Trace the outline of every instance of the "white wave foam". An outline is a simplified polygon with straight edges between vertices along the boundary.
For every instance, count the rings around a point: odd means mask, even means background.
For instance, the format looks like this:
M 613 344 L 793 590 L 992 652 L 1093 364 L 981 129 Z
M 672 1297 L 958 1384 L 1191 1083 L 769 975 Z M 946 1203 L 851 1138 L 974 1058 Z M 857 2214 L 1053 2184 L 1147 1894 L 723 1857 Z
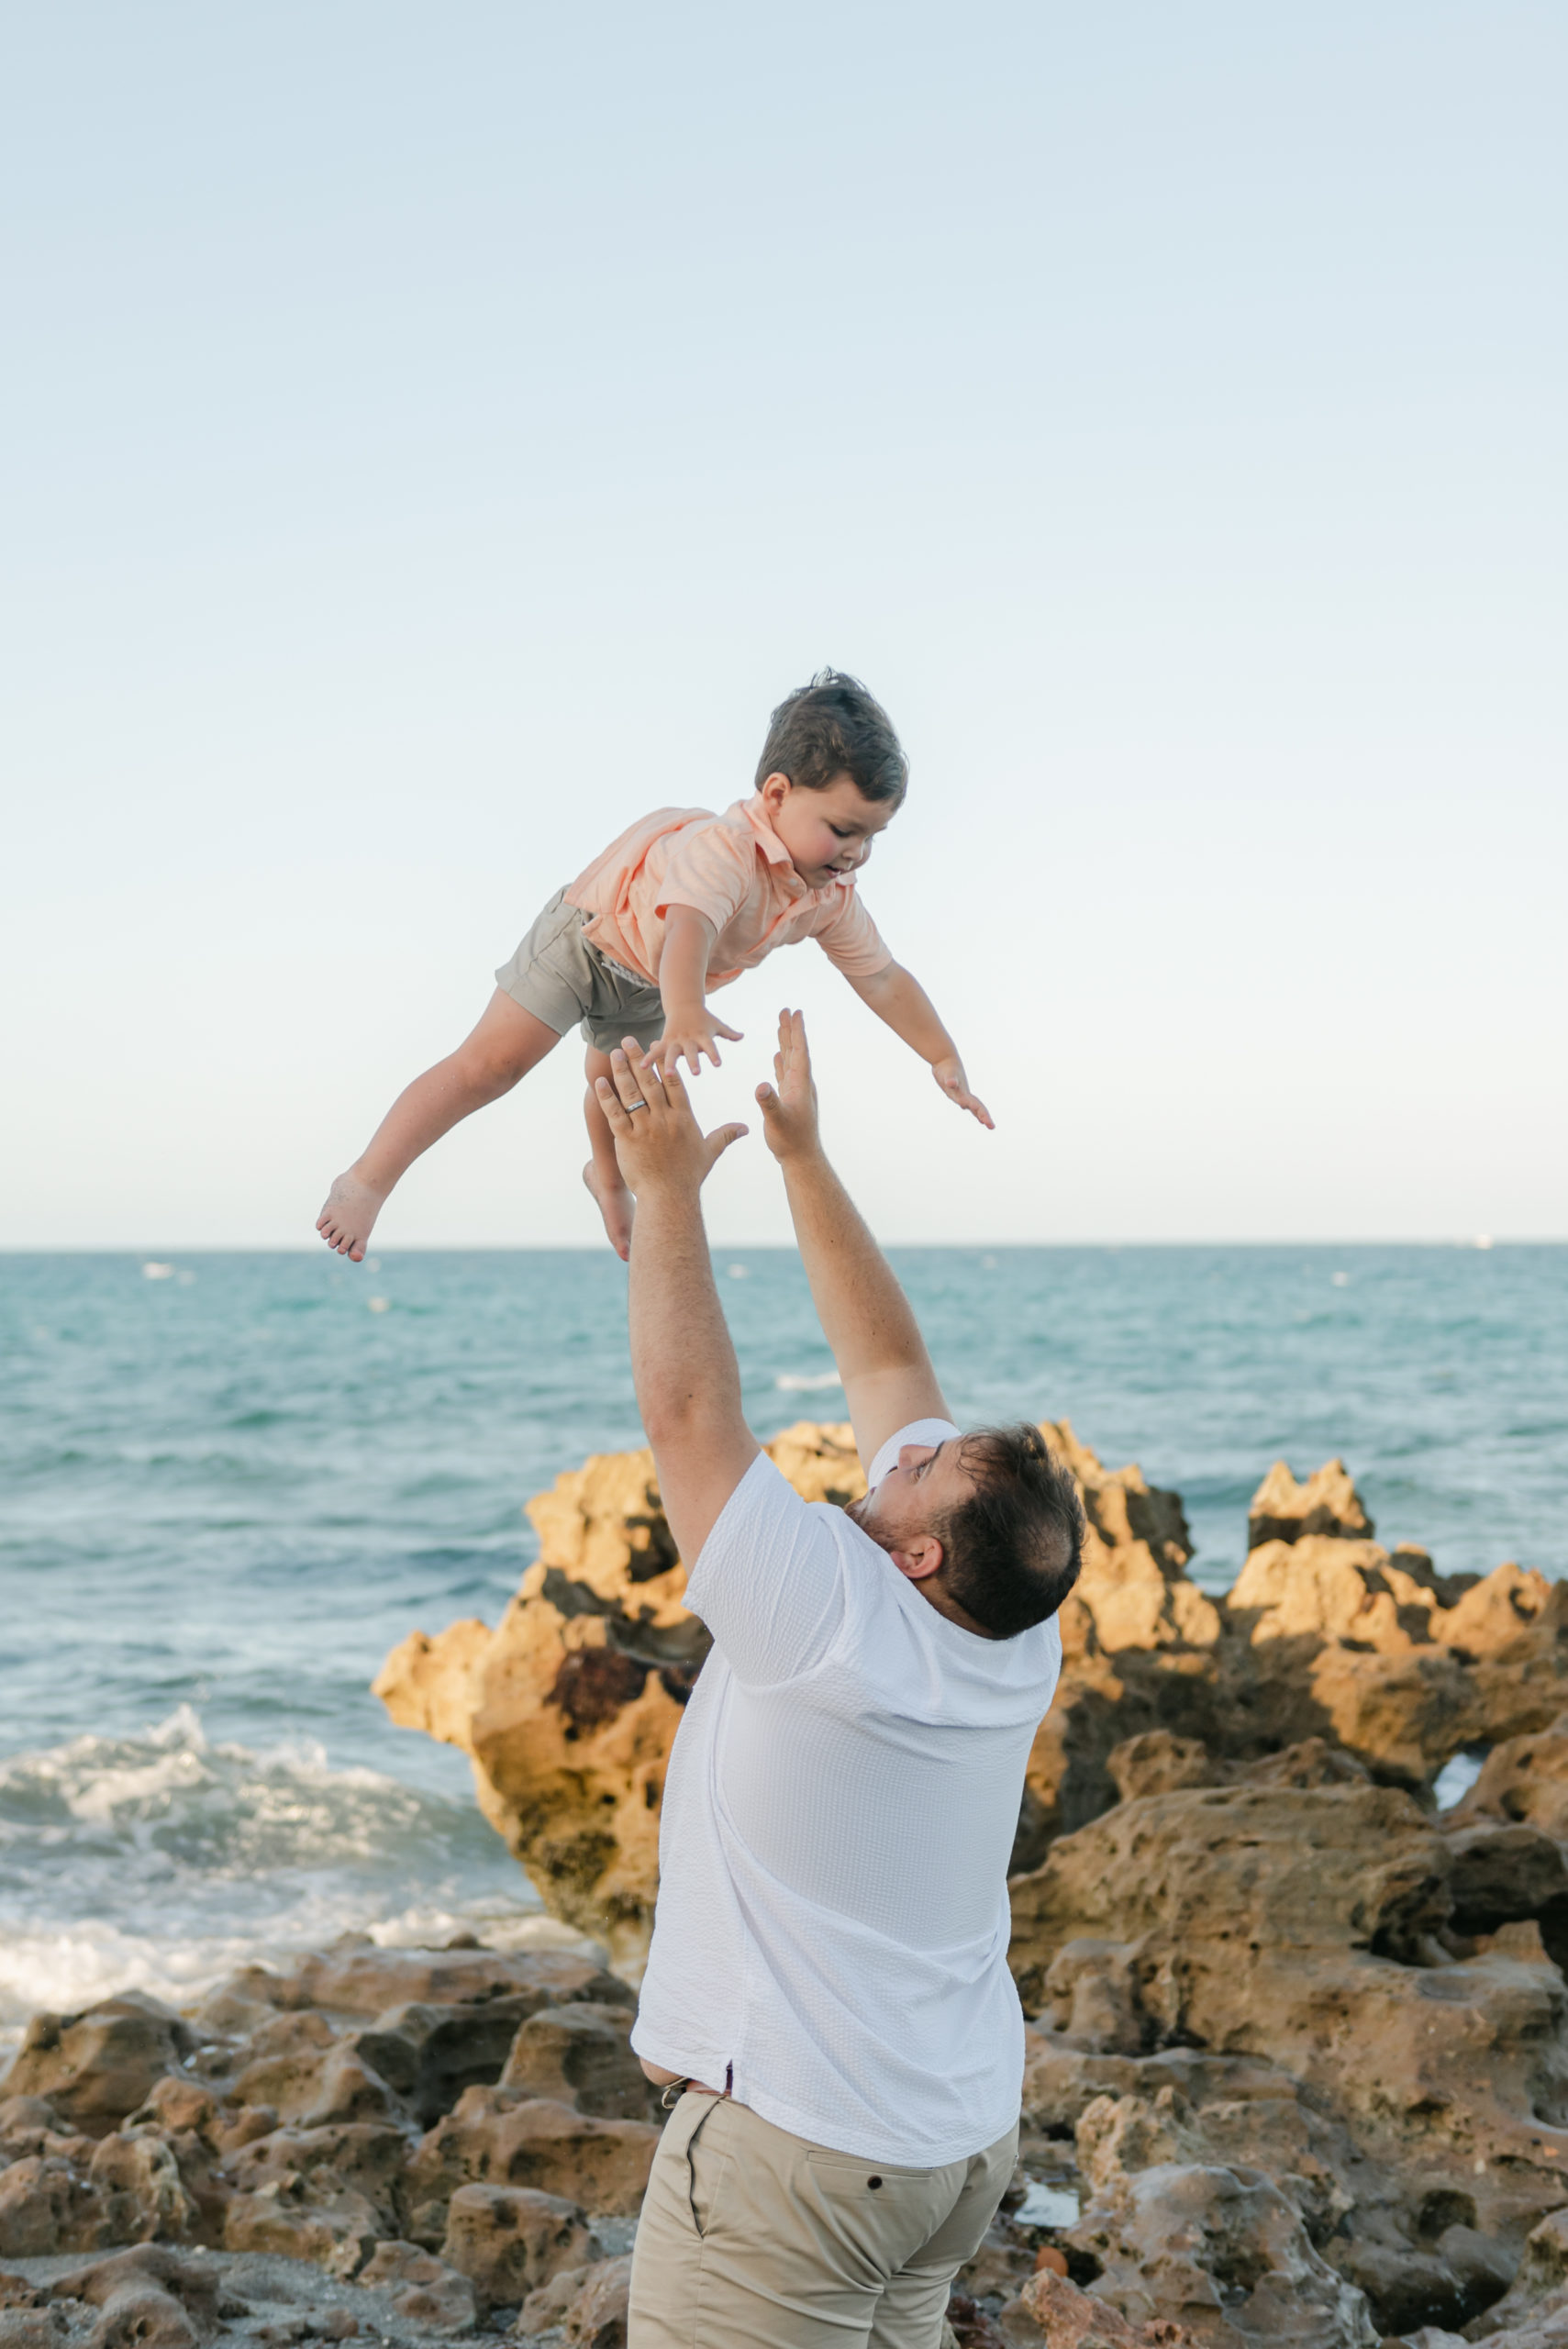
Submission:
M 183 1704 L 162 1722 L 138 1737 L 113 1739 L 86 1733 L 55 1748 L 12 1757 L 0 1765 L 0 1849 L 34 1830 L 72 1822 L 112 1829 L 143 1851 L 153 1850 L 228 1874 L 369 1855 L 393 1829 L 414 1830 L 429 1799 L 389 1776 L 358 1766 L 333 1767 L 317 1742 L 296 1739 L 260 1752 L 236 1743 L 209 1744 L 194 1708 Z
M 27 2017 L 43 2007 L 68 2012 L 133 1987 L 183 2006 L 243 1963 L 276 1961 L 358 1930 L 386 1944 L 418 1945 L 470 1930 L 493 1945 L 519 1945 L 554 1931 L 524 1877 L 470 1803 L 447 1801 L 363 1766 L 332 1767 L 319 1745 L 301 1741 L 262 1750 L 209 1741 L 195 1710 L 187 1705 L 136 1737 L 85 1736 L 0 1761 L 0 2045 L 15 2039 Z
M 1452 1809 L 1464 1798 L 1480 1776 L 1483 1765 L 1483 1757 L 1467 1752 L 1461 1752 L 1451 1758 L 1439 1773 L 1433 1784 L 1433 1796 L 1440 1813 Z
M 826 1390 L 841 1386 L 841 1378 L 836 1370 L 819 1374 L 782 1373 L 776 1376 L 774 1382 L 775 1389 L 786 1392 L 809 1392 Z

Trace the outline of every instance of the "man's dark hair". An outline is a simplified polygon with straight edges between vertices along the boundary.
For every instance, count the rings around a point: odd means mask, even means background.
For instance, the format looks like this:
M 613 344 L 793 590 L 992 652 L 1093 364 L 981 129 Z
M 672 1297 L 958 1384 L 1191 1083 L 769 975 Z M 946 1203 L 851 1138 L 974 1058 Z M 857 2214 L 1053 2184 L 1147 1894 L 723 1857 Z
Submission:
M 755 779 L 759 790 L 769 774 L 781 772 L 797 787 L 825 789 L 840 774 L 849 774 L 863 797 L 873 802 L 902 802 L 907 785 L 907 762 L 886 712 L 858 679 L 827 667 L 774 708 Z
M 946 1589 L 970 1617 L 992 1636 L 1006 1640 L 1046 1620 L 1059 1609 L 1078 1578 L 1086 1522 L 1072 1473 L 1050 1450 L 1038 1427 L 1021 1424 L 976 1431 L 962 1438 L 959 1456 L 976 1486 L 973 1495 L 931 1529 L 943 1544 Z

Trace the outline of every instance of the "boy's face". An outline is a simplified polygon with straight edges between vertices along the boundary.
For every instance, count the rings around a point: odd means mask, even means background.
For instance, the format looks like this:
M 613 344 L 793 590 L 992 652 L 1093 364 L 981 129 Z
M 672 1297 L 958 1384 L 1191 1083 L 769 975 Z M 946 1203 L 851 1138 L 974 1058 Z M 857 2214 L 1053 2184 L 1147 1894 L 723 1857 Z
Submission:
M 812 888 L 825 887 L 837 875 L 853 872 L 866 862 L 875 835 L 884 829 L 896 810 L 895 803 L 869 801 L 850 774 L 842 773 L 820 790 L 797 786 L 780 773 L 767 776 L 759 789 L 774 831 L 788 851 L 797 874 Z

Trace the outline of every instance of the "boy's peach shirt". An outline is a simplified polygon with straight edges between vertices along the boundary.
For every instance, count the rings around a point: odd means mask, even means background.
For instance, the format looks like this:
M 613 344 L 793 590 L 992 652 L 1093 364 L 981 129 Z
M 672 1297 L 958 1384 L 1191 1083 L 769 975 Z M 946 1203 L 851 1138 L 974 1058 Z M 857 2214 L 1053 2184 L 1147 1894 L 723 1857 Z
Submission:
M 639 820 L 606 849 L 564 892 L 566 901 L 590 915 L 583 934 L 606 958 L 656 985 L 668 910 L 672 905 L 690 905 L 706 917 L 717 932 L 707 979 L 709 988 L 729 982 L 782 946 L 815 937 L 837 966 L 849 977 L 869 977 L 894 960 L 859 897 L 852 874 L 814 890 L 798 875 L 758 796 L 716 816 L 706 809 L 662 808 Z

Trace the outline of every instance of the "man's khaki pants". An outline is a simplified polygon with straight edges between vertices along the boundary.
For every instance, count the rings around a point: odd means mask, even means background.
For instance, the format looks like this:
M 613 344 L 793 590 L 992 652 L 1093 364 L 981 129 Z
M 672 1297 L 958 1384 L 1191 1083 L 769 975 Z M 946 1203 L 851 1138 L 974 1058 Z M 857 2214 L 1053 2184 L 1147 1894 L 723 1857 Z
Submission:
M 932 2169 L 893 2168 L 820 2147 L 789 2134 L 732 2100 L 687 2088 L 675 2106 L 656 2154 L 636 2238 L 630 2292 L 629 2349 L 938 2349 L 951 2278 L 977 2247 L 1014 2173 L 1018 2128 L 972 2157 Z

